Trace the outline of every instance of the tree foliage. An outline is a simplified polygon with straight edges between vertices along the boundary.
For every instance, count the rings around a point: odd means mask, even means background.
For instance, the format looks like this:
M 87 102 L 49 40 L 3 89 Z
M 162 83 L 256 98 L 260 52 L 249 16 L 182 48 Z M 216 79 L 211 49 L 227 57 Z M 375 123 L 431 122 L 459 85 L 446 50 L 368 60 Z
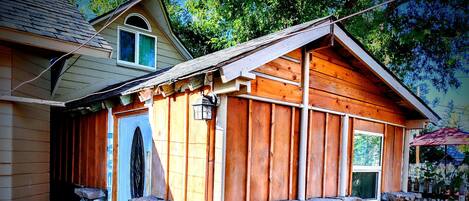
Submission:
M 468 60 L 469 23 L 467 19 L 468 1 L 424 0 L 410 0 L 408 1 L 397 1 L 362 15 L 351 18 L 343 22 L 347 30 L 366 46 L 368 50 L 389 68 L 408 85 L 414 88 L 420 83 L 429 83 L 433 85 L 439 90 L 446 92 L 450 87 L 459 87 L 461 83 L 454 74 L 459 73 L 469 74 Z M 373 0 L 327 0 L 322 1 L 300 0 L 285 1 L 281 0 L 165 0 L 172 24 L 184 43 L 195 56 L 199 56 L 243 42 L 294 25 L 329 15 L 334 15 L 339 18 L 372 6 L 380 2 Z
M 97 16 L 99 16 L 115 8 L 116 8 L 123 3 L 127 1 L 128 0 L 89 0 L 88 8 Z

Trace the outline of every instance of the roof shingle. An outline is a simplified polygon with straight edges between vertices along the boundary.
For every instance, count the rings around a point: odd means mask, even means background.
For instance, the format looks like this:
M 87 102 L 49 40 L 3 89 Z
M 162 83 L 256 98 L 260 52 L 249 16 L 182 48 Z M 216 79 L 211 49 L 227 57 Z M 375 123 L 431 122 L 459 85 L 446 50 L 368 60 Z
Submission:
M 77 8 L 71 5 L 68 0 L 0 0 L 0 27 L 3 27 L 56 39 L 68 42 L 77 43 L 83 42 L 96 33 L 96 30 L 86 21 Z M 110 50 L 111 48 L 104 38 L 97 34 L 86 46 Z

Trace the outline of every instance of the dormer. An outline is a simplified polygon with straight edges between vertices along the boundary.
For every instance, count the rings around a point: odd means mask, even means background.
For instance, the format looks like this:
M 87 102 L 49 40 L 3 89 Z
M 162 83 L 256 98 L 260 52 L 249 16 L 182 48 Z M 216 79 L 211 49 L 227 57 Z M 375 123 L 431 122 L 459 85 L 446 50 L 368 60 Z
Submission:
M 137 1 L 126 1 L 117 8 L 95 18 L 89 22 L 97 31 L 110 22 L 100 34 L 109 44 L 112 48 L 112 54 L 111 58 L 98 58 L 91 56 L 75 56 L 67 60 L 67 63 L 61 68 L 57 68 L 56 73 L 52 76 L 55 84 L 51 88 L 51 93 L 54 100 L 58 100 L 65 101 L 84 96 L 90 93 L 120 82 L 171 67 L 193 58 L 188 51 L 173 32 L 162 0 L 141 0 Z
M 122 65 L 141 68 L 156 69 L 157 59 L 157 36 L 152 33 L 152 29 L 151 25 L 147 19 L 142 15 L 138 13 L 129 13 L 125 18 L 123 25 L 118 26 L 117 31 L 117 64 Z

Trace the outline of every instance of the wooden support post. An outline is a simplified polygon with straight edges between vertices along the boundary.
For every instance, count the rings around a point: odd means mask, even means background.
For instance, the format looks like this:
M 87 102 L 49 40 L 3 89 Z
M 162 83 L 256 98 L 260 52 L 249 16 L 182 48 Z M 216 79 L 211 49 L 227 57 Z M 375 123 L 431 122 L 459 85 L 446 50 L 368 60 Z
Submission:
M 249 201 L 250 199 L 250 179 L 252 159 L 251 155 L 252 149 L 252 100 L 249 100 L 248 113 L 248 137 L 247 150 L 247 154 L 246 181 L 246 201 Z
M 329 113 L 326 113 L 325 120 L 324 138 L 324 142 L 323 163 L 323 169 L 322 186 L 322 192 L 321 196 L 324 197 L 325 197 L 326 176 L 327 168 L 327 146 L 328 140 L 327 142 L 328 134 L 328 127 L 329 117 Z
M 381 185 L 379 193 L 380 192 L 384 192 L 385 189 L 384 188 L 385 182 L 383 178 L 383 174 L 386 163 L 385 156 L 387 156 L 388 153 L 386 151 L 388 145 L 385 143 L 387 138 L 389 138 L 389 135 L 387 134 L 388 130 L 388 124 L 384 124 L 384 130 L 383 139 L 382 143 L 383 143 L 382 153 L 381 168 L 380 185 Z M 386 179 L 388 179 L 387 177 Z M 379 195 L 378 196 L 379 198 Z
M 289 164 L 289 190 L 288 188 L 289 195 L 289 199 L 293 199 L 294 198 L 293 191 L 293 169 L 294 151 L 294 142 L 295 116 L 295 107 L 291 107 L 292 112 L 291 115 L 292 115 L 291 117 L 290 144 Z
M 310 52 L 305 49 L 307 48 L 302 48 L 302 92 L 303 90 L 302 99 L 302 106 L 300 126 L 299 149 L 298 175 L 298 196 L 297 196 L 299 200 L 305 200 L 306 196 L 306 167 L 307 155 L 306 151 L 307 147 L 307 138 L 308 122 L 309 100 L 309 95 L 310 61 Z
M 170 189 L 169 184 L 170 180 L 169 176 L 170 160 L 170 142 L 171 138 L 170 137 L 171 133 L 170 126 L 171 120 L 170 122 L 171 116 L 171 97 L 167 97 L 166 100 L 168 101 L 167 106 L 168 113 L 167 114 L 167 137 L 167 158 L 166 163 L 167 161 L 166 168 L 166 191 L 165 195 L 167 201 L 168 200 L 170 199 Z
M 305 196 L 308 196 L 308 188 L 309 190 L 308 178 L 310 178 L 311 170 L 311 164 L 310 166 L 311 160 L 311 153 L 312 139 L 311 135 L 312 137 L 311 131 L 312 133 L 312 129 L 310 128 L 307 133 L 308 134 L 307 139 L 307 151 L 306 170 L 306 177 L 305 192 Z M 313 113 L 315 111 L 311 110 L 309 112 L 309 117 L 308 121 L 309 127 L 313 125 L 312 119 Z
M 268 200 L 271 200 L 272 196 L 272 173 L 274 157 L 274 153 L 275 127 L 275 104 L 271 104 L 271 120 L 270 135 L 269 146 L 270 144 L 269 151 L 269 167 L 268 186 L 269 186 L 268 193 Z
M 188 158 L 189 150 L 189 108 L 189 92 L 185 92 L 185 99 L 186 103 L 185 114 L 185 135 L 186 133 L 185 140 L 185 166 L 184 185 L 184 201 L 188 200 L 187 199 L 187 194 L 188 188 L 187 190 L 188 184 L 188 168 L 189 160 L 188 162 L 189 156 Z
M 410 142 L 412 139 L 412 134 L 410 129 L 404 129 L 404 134 L 403 161 L 402 170 L 401 191 L 406 192 L 407 192 L 408 186 L 408 178 L 409 158 Z
M 341 149 L 340 160 L 340 164 L 339 185 L 339 196 L 346 196 L 347 180 L 346 180 L 348 169 L 348 141 L 349 135 L 348 137 L 349 131 L 349 116 L 345 114 L 342 118 L 341 123 L 342 123 L 341 128 L 341 146 L 340 151 Z

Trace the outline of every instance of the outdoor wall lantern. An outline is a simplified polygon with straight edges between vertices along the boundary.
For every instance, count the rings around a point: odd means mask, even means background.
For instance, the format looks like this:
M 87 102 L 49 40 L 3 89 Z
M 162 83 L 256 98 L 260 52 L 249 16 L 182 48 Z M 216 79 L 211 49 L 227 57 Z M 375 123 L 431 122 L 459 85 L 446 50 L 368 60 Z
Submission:
M 212 120 L 212 116 L 213 108 L 217 106 L 218 98 L 213 94 L 206 95 L 202 94 L 201 95 L 192 106 L 193 106 L 194 118 L 196 120 Z

